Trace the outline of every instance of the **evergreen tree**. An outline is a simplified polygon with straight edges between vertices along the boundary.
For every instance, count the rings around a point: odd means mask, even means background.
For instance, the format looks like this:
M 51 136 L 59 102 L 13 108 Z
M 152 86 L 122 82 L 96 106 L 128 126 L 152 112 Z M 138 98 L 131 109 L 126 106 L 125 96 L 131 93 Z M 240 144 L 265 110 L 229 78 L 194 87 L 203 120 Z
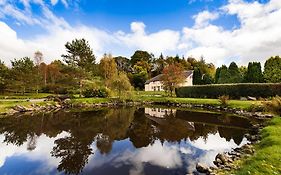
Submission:
M 18 88 L 23 94 L 26 92 L 26 88 L 27 89 L 31 90 L 34 89 L 35 76 L 33 75 L 36 75 L 36 70 L 33 62 L 29 57 L 25 57 L 21 59 L 16 59 L 13 61 L 11 61 L 12 67 L 12 72 L 14 83 L 12 86 L 14 86 Z
M 281 81 L 281 58 L 278 56 L 277 56 L 269 58 L 265 63 L 264 68 L 264 77 L 266 82 L 269 83 L 280 83 Z
M 232 62 L 229 67 L 228 70 L 230 76 L 229 83 L 238 83 L 242 82 L 242 78 L 238 67 L 236 63 L 234 62 Z
M 9 70 L 7 66 L 0 60 L 0 92 L 3 93 L 6 88 L 7 84 L 8 84 L 9 76 Z
M 219 66 L 216 70 L 215 77 L 215 83 L 218 84 L 220 75 L 221 68 Z
M 150 54 L 146 51 L 137 50 L 133 55 L 132 57 L 131 55 L 131 59 L 130 62 L 131 60 L 131 65 L 134 66 L 137 62 L 141 61 L 145 61 L 146 62 L 151 63 L 152 59 L 153 58 L 151 54 Z
M 196 85 L 201 85 L 202 83 L 202 74 L 199 68 L 195 67 L 193 73 L 193 84 Z
M 246 73 L 245 77 L 245 81 L 249 83 L 260 83 L 264 82 L 263 76 L 261 68 L 261 66 L 260 62 L 250 62 L 248 65 L 247 73 Z
M 230 77 L 230 73 L 228 72 L 228 68 L 224 65 L 223 65 L 220 70 L 219 79 L 218 78 L 218 83 L 221 84 L 229 83 Z
M 73 67 L 78 67 L 88 72 L 93 70 L 95 63 L 95 57 L 91 48 L 88 42 L 84 39 L 74 39 L 76 40 L 72 40 L 72 42 L 67 42 L 65 45 L 67 53 L 66 55 L 62 55 L 62 56 L 67 64 Z

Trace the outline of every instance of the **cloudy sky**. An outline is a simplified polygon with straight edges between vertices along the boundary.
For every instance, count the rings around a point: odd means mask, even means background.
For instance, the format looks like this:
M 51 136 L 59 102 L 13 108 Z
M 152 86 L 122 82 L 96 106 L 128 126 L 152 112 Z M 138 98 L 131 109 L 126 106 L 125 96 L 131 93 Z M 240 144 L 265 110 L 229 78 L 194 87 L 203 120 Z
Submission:
M 281 0 L 208 0 L 82 0 L 0 0 L 0 59 L 8 64 L 11 59 L 27 56 L 33 57 L 33 53 L 37 50 L 43 52 L 44 58 L 47 63 L 55 59 L 61 59 L 60 55 L 65 52 L 64 44 L 75 38 L 84 38 L 88 40 L 98 60 L 104 52 L 115 55 L 123 55 L 129 57 L 138 49 L 146 50 L 158 56 L 162 53 L 166 55 L 179 55 L 199 57 L 203 56 L 207 62 L 212 62 L 218 66 L 235 61 L 241 65 L 246 65 L 248 61 L 259 61 L 264 62 L 268 57 L 281 54 Z

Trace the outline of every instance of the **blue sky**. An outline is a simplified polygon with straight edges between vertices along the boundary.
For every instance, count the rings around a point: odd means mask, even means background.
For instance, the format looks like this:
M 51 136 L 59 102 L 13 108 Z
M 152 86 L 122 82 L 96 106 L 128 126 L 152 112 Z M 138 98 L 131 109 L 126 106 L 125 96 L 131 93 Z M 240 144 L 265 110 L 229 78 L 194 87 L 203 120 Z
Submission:
M 236 61 L 240 64 L 245 64 L 248 60 L 259 61 L 264 61 L 268 56 L 280 54 L 280 47 L 276 46 L 268 48 L 269 44 L 281 43 L 280 38 L 266 36 L 275 34 L 277 29 L 281 27 L 274 17 L 280 15 L 281 2 L 277 0 L 186 0 L 63 0 L 0 0 L 0 31 L 5 39 L 0 45 L 0 58 L 6 62 L 16 57 L 31 56 L 37 50 L 43 51 L 47 63 L 55 59 L 60 59 L 60 55 L 64 52 L 63 43 L 72 39 L 84 37 L 89 41 L 98 58 L 105 52 L 109 52 L 115 55 L 122 55 L 130 57 L 136 49 L 146 50 L 158 56 L 161 52 L 165 55 L 179 55 L 199 57 L 204 56 L 207 61 L 212 62 L 218 65 L 227 64 L 232 61 Z M 261 24 L 265 23 L 266 27 Z

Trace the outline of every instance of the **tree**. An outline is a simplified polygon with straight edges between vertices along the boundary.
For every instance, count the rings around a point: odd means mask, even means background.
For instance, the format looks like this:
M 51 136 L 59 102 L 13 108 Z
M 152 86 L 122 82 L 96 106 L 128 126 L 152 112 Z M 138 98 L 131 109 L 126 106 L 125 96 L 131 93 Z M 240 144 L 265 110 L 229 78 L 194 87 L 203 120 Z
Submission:
M 229 67 L 228 70 L 230 76 L 229 83 L 238 83 L 242 82 L 242 77 L 240 73 L 239 69 L 236 63 L 234 62 L 232 62 Z
M 202 74 L 199 68 L 195 67 L 194 69 L 193 76 L 193 84 L 196 85 L 201 85 L 202 83 Z
M 36 51 L 34 54 L 34 62 L 36 66 L 39 66 L 43 61 L 43 53 L 39 51 Z
M 133 67 L 137 62 L 141 61 L 144 61 L 150 63 L 152 60 L 153 56 L 146 51 L 137 50 L 133 55 L 132 57 L 131 55 L 131 60 L 130 60 Z
M 0 92 L 2 92 L 3 93 L 7 86 L 9 78 L 9 70 L 7 66 L 0 60 Z
M 177 64 L 172 64 L 168 66 L 163 69 L 163 74 L 161 78 L 162 84 L 163 82 L 163 88 L 168 91 L 169 91 L 171 96 L 175 90 L 175 88 L 179 86 L 179 84 L 183 83 L 185 79 L 184 73 L 184 69 L 182 67 L 179 63 L 175 63 Z
M 128 58 L 120 56 L 116 57 L 114 57 L 115 63 L 116 61 L 117 69 L 119 72 L 123 72 L 121 71 L 125 72 L 130 72 L 132 71 L 130 63 L 130 60 Z
M 215 83 L 218 84 L 220 75 L 221 68 L 219 66 L 216 70 L 215 77 Z
M 162 56 L 162 52 L 161 54 L 158 59 L 157 59 L 153 62 L 152 69 L 152 75 L 153 77 L 158 75 L 161 74 L 164 68 L 167 64 L 165 60 L 163 54 Z
M 240 75 L 241 73 L 241 78 L 242 80 L 240 81 L 245 82 L 245 78 L 247 73 L 247 67 L 245 66 L 240 66 L 239 69 Z
M 260 62 L 250 62 L 248 65 L 247 73 L 246 74 L 245 78 L 246 82 L 251 83 L 260 83 L 264 82 L 263 76 L 261 68 L 261 66 Z
M 84 39 L 74 39 L 76 40 L 72 40 L 72 42 L 67 42 L 65 45 L 67 52 L 67 54 L 62 56 L 67 64 L 74 67 L 78 67 L 77 66 L 83 69 L 83 70 L 92 72 L 95 64 L 95 57 L 91 48 L 88 42 Z
M 12 68 L 12 73 L 15 83 L 13 86 L 17 86 L 21 89 L 23 94 L 26 92 L 26 88 L 29 87 L 33 88 L 34 84 L 34 77 L 35 69 L 33 61 L 29 58 L 28 57 L 24 57 L 24 58 L 12 61 L 11 60 Z
M 132 90 L 132 87 L 128 78 L 126 74 L 127 73 L 121 72 L 117 75 L 116 74 L 114 78 L 113 76 L 110 82 L 110 86 L 111 88 L 112 89 L 118 92 L 118 98 L 120 99 L 122 93 L 123 95 L 127 92 Z
M 264 78 L 267 83 L 280 83 L 281 81 L 281 58 L 278 56 L 277 56 L 269 58 L 265 63 L 264 68 Z
M 228 69 L 225 65 L 221 65 L 223 66 L 221 67 L 219 76 L 218 83 L 221 84 L 229 83 L 230 75 L 229 71 L 228 73 Z
M 144 89 L 145 82 L 147 81 L 149 76 L 147 70 L 141 66 L 136 65 L 135 64 L 133 68 L 134 72 L 133 74 L 129 74 L 129 78 L 130 78 L 132 85 L 133 83 L 134 88 L 142 90 Z
M 100 61 L 100 69 L 102 77 L 106 80 L 108 80 L 115 76 L 117 73 L 117 66 L 115 60 L 113 59 L 111 54 L 104 54 L 103 58 Z
M 213 76 L 212 78 L 209 74 L 205 74 L 203 75 L 202 84 L 213 84 L 214 82 Z
M 66 50 L 68 54 L 66 55 L 62 55 L 62 58 L 63 56 L 65 62 L 69 65 L 75 74 L 73 74 L 79 81 L 80 92 L 80 96 L 82 95 L 83 79 L 89 75 L 89 74 L 94 72 L 95 62 L 95 57 L 91 48 L 88 42 L 84 39 L 74 39 L 76 40 L 72 40 L 72 43 L 68 42 L 65 44 Z
M 40 76 L 43 74 L 40 74 L 40 66 L 43 62 L 43 56 L 42 52 L 38 51 L 37 50 L 34 54 L 34 62 L 36 66 L 37 72 L 37 73 L 34 79 L 36 84 L 36 92 L 37 94 L 39 90 L 39 86 L 43 83 L 39 82 L 41 81 L 43 76 Z

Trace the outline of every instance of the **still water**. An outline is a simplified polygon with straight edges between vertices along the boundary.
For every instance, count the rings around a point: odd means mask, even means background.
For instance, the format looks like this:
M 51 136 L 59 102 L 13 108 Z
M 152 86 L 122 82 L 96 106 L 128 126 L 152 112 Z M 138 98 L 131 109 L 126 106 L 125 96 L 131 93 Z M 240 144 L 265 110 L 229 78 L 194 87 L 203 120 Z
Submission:
M 196 172 L 195 165 L 199 162 L 211 165 L 217 153 L 239 147 L 248 142 L 243 136 L 247 131 L 250 126 L 250 121 L 244 118 L 236 117 L 230 115 L 159 108 L 121 108 L 117 109 L 102 109 L 93 111 L 79 112 L 60 112 L 48 114 L 32 115 L 26 115 L 13 117 L 9 117 L 0 119 L 0 174 L 61 174 L 124 175 L 128 174 L 133 175 L 141 174 L 146 175 L 184 174 Z

